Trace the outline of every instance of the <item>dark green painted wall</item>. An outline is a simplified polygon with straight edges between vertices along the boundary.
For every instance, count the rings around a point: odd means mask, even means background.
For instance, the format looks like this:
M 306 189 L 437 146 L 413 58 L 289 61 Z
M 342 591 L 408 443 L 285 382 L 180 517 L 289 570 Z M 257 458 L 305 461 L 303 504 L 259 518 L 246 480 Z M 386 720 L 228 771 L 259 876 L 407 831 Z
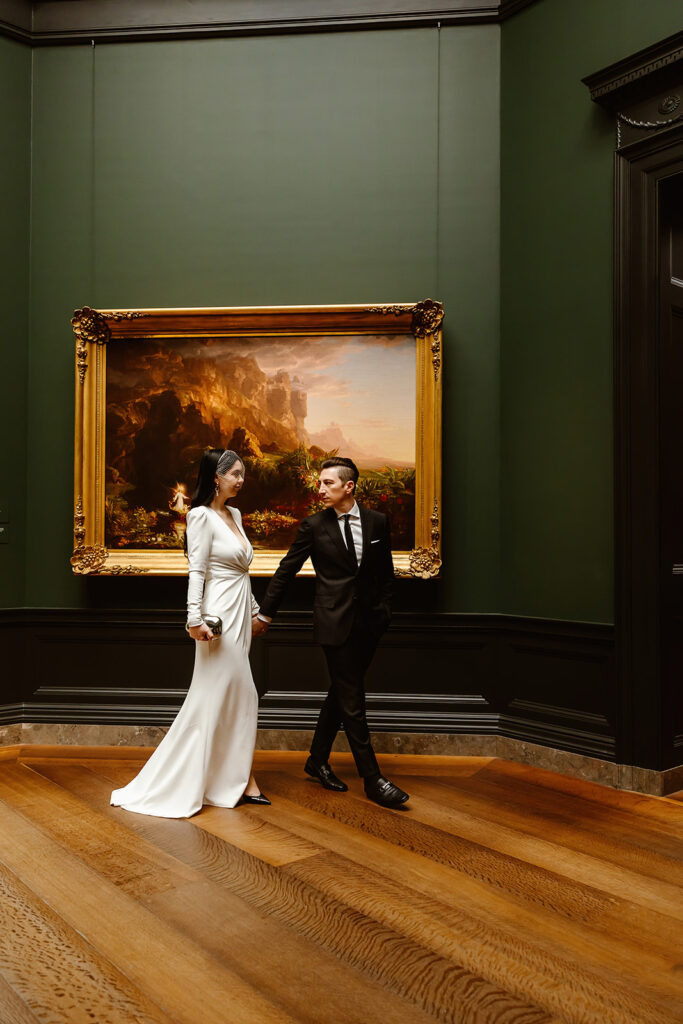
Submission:
M 42 499 L 44 483 L 31 479 L 28 491 L 28 531 L 44 539 L 27 557 L 27 603 L 37 606 L 154 606 L 182 604 L 183 581 L 74 579 L 68 565 L 72 534 L 73 336 L 68 321 L 75 306 L 282 304 L 413 300 L 431 296 L 443 300 L 448 316 L 445 343 L 445 576 L 438 584 L 402 585 L 400 600 L 405 606 L 481 611 L 494 610 L 498 599 L 498 442 L 499 28 L 485 26 L 465 29 L 418 30 L 45 49 L 35 50 L 32 311 L 29 438 L 36 444 L 49 437 L 55 453 L 49 508 Z
M 0 333 L 0 506 L 8 505 L 11 521 L 9 525 L 9 543 L 0 543 L 0 606 L 20 606 L 24 600 L 24 581 L 27 396 L 29 288 L 30 146 L 31 50 L 19 43 L 0 37 L 0 217 L 0 308 L 2 312 L 2 327 Z M 49 453 L 43 453 L 40 460 L 41 469 L 47 468 Z
M 33 450 L 49 443 L 53 457 L 49 489 L 38 475 L 29 476 L 26 521 L 30 537 L 41 538 L 26 553 L 12 544 L 12 583 L 2 582 L 4 601 L 40 606 L 175 606 L 183 603 L 182 580 L 75 580 L 68 567 L 72 527 L 73 339 L 68 319 L 76 306 L 320 303 L 440 298 L 446 305 L 444 408 L 444 579 L 434 584 L 401 583 L 399 605 L 455 611 L 492 611 L 596 621 L 612 618 L 611 308 L 613 128 L 581 83 L 581 77 L 680 28 L 679 4 L 673 0 L 539 1 L 498 28 L 493 26 L 45 49 L 34 51 L 30 349 L 15 349 L 20 374 L 28 372 L 28 406 L 16 388 L 9 395 Z M 2 74 L 20 74 L 28 97 L 30 53 L 5 41 Z M 11 212 L 28 223 L 27 167 L 3 170 L 23 197 Z M 19 332 L 26 329 L 21 277 L 4 248 L 2 259 L 15 275 L 12 291 Z M 18 474 L 22 440 L 1 449 Z M 28 118 L 14 122 L 28 162 Z
M 581 78 L 681 29 L 683 13 L 679 0 L 541 0 L 503 24 L 501 136 L 502 198 L 501 465 L 502 611 L 526 615 L 611 622 L 613 614 L 612 402 L 612 211 L 614 124 L 591 100 Z

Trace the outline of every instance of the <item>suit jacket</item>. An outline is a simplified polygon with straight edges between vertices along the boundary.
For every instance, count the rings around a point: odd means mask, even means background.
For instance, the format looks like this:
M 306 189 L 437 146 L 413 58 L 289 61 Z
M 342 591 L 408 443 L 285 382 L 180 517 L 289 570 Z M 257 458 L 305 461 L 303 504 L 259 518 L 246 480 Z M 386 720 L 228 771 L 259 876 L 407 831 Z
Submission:
M 315 640 L 326 645 L 340 645 L 348 638 L 357 612 L 370 629 L 379 636 L 388 626 L 391 614 L 390 606 L 394 576 L 389 525 L 385 514 L 359 506 L 363 540 L 361 564 L 356 570 L 343 538 L 334 509 L 326 509 L 303 520 L 293 543 L 272 578 L 259 608 L 269 618 L 275 615 L 287 588 L 309 556 L 317 574 L 313 610 Z

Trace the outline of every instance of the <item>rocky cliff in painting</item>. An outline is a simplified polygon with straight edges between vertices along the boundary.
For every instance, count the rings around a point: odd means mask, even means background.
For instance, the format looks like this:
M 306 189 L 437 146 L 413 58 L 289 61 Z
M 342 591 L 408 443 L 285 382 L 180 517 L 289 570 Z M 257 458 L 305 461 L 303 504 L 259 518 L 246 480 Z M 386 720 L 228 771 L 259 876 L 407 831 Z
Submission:
M 304 426 L 307 409 L 307 394 L 293 386 L 288 373 L 282 370 L 268 377 L 252 356 L 230 351 L 230 343 L 219 339 L 173 341 L 135 340 L 109 344 L 107 352 L 107 426 L 106 441 L 107 493 L 125 495 L 130 504 L 150 508 L 167 506 L 170 488 L 179 480 L 190 484 L 203 450 L 209 446 L 228 446 L 231 440 L 245 439 L 243 455 L 253 455 L 256 447 L 264 451 L 290 450 L 310 442 Z

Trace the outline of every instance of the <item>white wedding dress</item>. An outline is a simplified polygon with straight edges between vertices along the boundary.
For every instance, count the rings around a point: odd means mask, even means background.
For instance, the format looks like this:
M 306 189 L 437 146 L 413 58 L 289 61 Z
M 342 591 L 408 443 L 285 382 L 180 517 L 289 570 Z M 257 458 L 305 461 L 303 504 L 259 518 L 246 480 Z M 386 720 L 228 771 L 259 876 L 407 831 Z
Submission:
M 111 793 L 111 803 L 133 812 L 173 818 L 188 817 L 199 811 L 203 804 L 234 808 L 245 791 L 250 775 L 256 739 L 258 699 L 248 658 L 251 636 L 251 618 L 259 609 L 252 595 L 248 571 L 254 552 L 243 530 L 239 511 L 227 506 L 244 540 L 242 544 L 218 513 L 208 506 L 198 506 L 187 513 L 188 581 L 188 624 L 200 623 L 203 614 L 222 618 L 222 635 L 212 640 L 195 642 L 195 664 L 191 684 L 183 705 L 165 737 L 137 776 L 126 786 Z

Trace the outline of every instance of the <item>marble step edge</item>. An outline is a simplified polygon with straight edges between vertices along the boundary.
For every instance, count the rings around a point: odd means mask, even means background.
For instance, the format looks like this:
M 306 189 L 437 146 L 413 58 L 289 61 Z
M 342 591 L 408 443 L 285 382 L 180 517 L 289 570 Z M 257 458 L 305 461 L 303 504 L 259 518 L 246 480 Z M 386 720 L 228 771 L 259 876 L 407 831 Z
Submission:
M 621 764 L 499 735 L 474 734 L 377 732 L 372 735 L 375 749 L 379 755 L 467 756 L 497 757 L 560 773 L 574 778 L 653 796 L 665 796 L 683 789 L 683 765 L 662 771 Z M 163 726 L 102 725 L 43 723 L 23 723 L 0 727 L 0 760 L 26 755 L 27 749 L 36 756 L 55 757 L 81 756 L 132 759 L 143 757 L 160 742 L 168 728 Z M 306 754 L 313 731 L 291 729 L 258 729 L 256 750 Z M 349 751 L 345 737 L 339 735 L 334 751 Z

